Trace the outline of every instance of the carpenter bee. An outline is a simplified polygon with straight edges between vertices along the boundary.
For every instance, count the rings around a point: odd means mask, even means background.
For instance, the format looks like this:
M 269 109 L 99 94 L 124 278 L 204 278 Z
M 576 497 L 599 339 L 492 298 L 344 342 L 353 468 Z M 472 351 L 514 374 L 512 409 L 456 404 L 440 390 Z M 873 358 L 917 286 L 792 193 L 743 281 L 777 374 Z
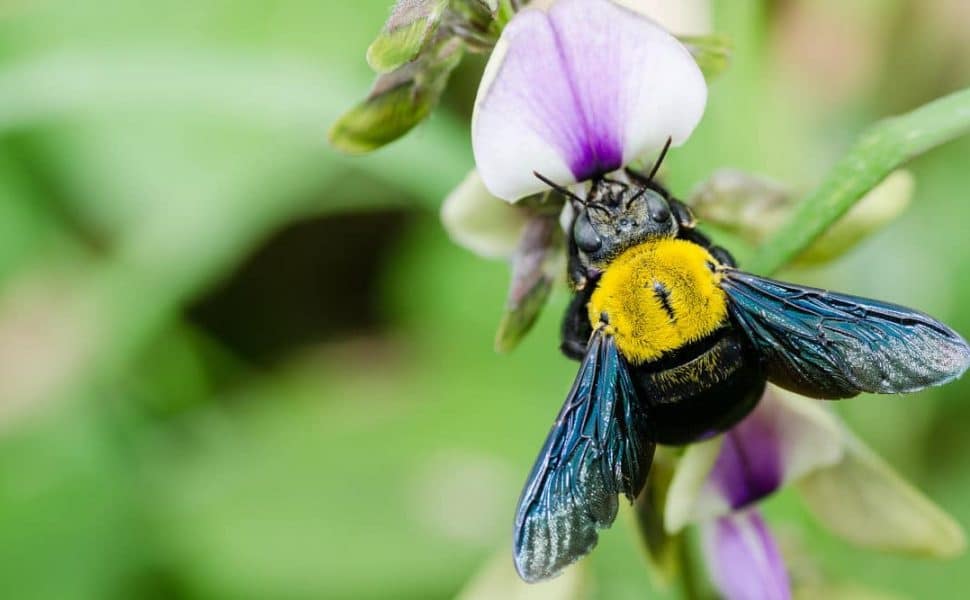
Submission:
M 862 392 L 904 393 L 946 383 L 960 376 L 970 364 L 970 349 L 959 333 L 926 315 L 897 305 L 764 278 L 737 269 L 732 256 L 696 230 L 692 212 L 653 180 L 657 167 L 647 176 L 629 170 L 625 181 L 600 177 L 583 198 L 537 174 L 542 180 L 571 199 L 575 214 L 569 234 L 569 278 L 575 294 L 563 323 L 562 352 L 580 362 L 578 374 L 533 467 L 519 501 L 514 530 L 514 555 L 517 571 L 527 582 L 549 578 L 590 551 L 597 542 L 597 530 L 609 527 L 615 519 L 621 492 L 632 502 L 644 486 L 656 444 L 680 445 L 700 440 L 732 427 L 755 407 L 768 381 L 806 396 L 823 399 L 849 398 Z

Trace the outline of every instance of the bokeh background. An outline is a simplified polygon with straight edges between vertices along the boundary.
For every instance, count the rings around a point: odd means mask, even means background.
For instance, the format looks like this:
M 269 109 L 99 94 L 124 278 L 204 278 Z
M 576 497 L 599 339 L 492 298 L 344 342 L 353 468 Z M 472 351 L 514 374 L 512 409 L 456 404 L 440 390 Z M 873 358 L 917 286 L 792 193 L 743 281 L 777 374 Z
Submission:
M 326 127 L 371 84 L 363 52 L 386 18 L 391 0 L 170 0 L 10 0 L 0 3 L 0 597 L 24 599 L 202 598 L 448 598 L 487 562 L 509 553 L 511 517 L 521 484 L 576 369 L 557 353 L 557 323 L 567 296 L 560 290 L 523 346 L 503 357 L 491 350 L 508 280 L 508 265 L 482 260 L 451 244 L 436 219 L 441 200 L 472 166 L 467 122 L 483 58 L 465 60 L 438 111 L 406 139 L 365 158 L 342 157 L 326 146 Z M 706 120 L 687 146 L 671 155 L 669 184 L 683 195 L 716 167 L 743 167 L 808 191 L 865 125 L 970 84 L 970 5 L 959 0 L 717 0 L 714 27 L 735 39 L 734 66 L 713 84 Z M 913 162 L 917 193 L 905 216 L 827 269 L 788 271 L 786 277 L 904 303 L 931 312 L 970 336 L 969 141 L 964 137 Z M 905 397 L 853 399 L 836 406 L 862 436 L 964 524 L 970 526 L 970 378 L 942 389 Z M 844 582 L 894 598 L 960 598 L 970 589 L 970 557 L 941 563 L 855 551 L 818 528 L 789 493 L 767 504 L 799 580 Z M 609 599 L 654 597 L 633 528 L 621 521 L 587 562 L 586 596 Z

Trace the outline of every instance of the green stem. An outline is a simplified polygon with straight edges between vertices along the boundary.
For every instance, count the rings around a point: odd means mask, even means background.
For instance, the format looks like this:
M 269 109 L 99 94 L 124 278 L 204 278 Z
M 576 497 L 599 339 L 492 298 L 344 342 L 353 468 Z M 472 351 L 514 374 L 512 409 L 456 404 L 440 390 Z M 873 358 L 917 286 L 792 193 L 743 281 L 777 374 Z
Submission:
M 701 579 L 701 575 L 697 566 L 690 536 L 683 532 L 678 543 L 679 580 L 681 593 L 684 600 L 711 600 L 706 592 L 706 588 Z
M 898 166 L 932 148 L 970 132 L 970 87 L 929 103 L 909 113 L 886 119 L 874 125 L 861 136 L 853 147 L 836 165 L 822 184 L 796 208 L 787 222 L 766 242 L 747 266 L 755 273 L 771 274 L 799 255 L 860 199 Z

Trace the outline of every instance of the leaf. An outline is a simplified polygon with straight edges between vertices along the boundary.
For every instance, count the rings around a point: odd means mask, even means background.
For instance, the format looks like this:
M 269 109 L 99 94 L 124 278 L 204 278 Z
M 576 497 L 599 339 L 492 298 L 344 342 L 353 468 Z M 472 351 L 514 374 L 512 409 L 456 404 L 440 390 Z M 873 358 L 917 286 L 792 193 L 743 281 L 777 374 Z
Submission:
M 367 50 L 367 62 L 378 73 L 390 72 L 415 59 L 437 31 L 444 11 L 448 4 L 448 0 L 398 0 L 384 28 Z
M 733 42 L 729 36 L 718 34 L 709 35 L 695 35 L 676 36 L 685 45 L 692 55 L 700 68 L 706 80 L 710 82 L 723 73 L 730 65 L 733 48 Z
M 342 151 L 353 154 L 370 152 L 399 138 L 428 116 L 438 102 L 450 75 L 461 59 L 463 48 L 460 40 L 451 39 L 444 42 L 432 53 L 389 73 L 378 77 L 370 94 L 365 100 L 339 118 L 329 132 L 330 143 Z
M 798 206 L 786 223 L 762 247 L 748 266 L 753 272 L 771 274 L 798 256 L 869 191 L 885 179 L 890 172 L 906 161 L 932 148 L 970 132 L 970 87 L 929 103 L 909 113 L 884 120 L 876 124 L 861 136 L 853 147 L 836 165 L 822 184 Z

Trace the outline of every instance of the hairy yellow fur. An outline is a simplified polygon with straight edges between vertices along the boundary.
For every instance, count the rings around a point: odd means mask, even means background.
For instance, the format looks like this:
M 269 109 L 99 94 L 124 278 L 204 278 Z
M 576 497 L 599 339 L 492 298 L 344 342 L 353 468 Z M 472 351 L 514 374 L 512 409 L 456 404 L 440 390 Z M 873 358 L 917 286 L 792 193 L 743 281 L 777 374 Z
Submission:
M 704 337 L 722 325 L 727 318 L 727 297 L 719 285 L 720 275 L 711 269 L 717 262 L 704 247 L 684 240 L 664 239 L 640 244 L 623 252 L 605 269 L 588 304 L 590 322 L 594 328 L 603 328 L 615 337 L 617 348 L 634 365 L 658 359 L 664 354 Z

